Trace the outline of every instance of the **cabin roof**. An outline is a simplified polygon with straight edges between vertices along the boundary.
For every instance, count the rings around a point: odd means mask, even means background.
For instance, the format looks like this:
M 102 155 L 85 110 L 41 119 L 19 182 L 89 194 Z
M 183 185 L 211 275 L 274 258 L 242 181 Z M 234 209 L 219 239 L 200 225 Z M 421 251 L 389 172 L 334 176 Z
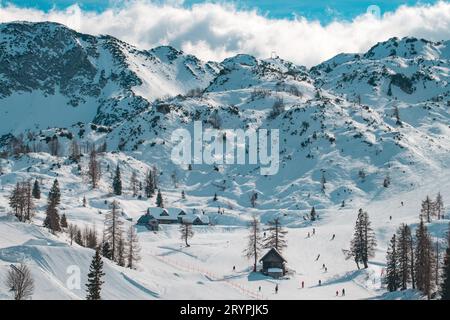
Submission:
M 280 261 L 287 262 L 284 258 L 279 252 L 276 248 L 271 248 L 266 252 L 260 260 L 261 261 L 263 261 L 271 257 L 275 257 L 279 259 Z

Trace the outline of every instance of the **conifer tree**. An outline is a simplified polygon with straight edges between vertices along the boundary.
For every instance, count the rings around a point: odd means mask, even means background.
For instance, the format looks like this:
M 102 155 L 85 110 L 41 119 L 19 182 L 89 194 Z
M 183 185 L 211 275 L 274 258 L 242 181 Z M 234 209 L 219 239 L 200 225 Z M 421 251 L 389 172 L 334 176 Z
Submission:
M 101 176 L 101 168 L 100 164 L 97 160 L 97 154 L 95 147 L 91 150 L 88 168 L 88 175 L 93 189 L 96 189 Z
M 61 217 L 61 219 L 60 224 L 61 228 L 67 228 L 68 226 L 67 219 L 65 214 L 64 213 Z
M 77 227 L 75 237 L 74 239 L 75 243 L 76 243 L 81 246 L 84 246 L 82 233 L 80 229 L 78 228 Z
M 110 260 L 112 259 L 112 252 L 111 247 L 109 243 L 110 242 L 104 241 L 102 244 L 102 256 Z
M 434 203 L 434 211 L 437 216 L 438 220 L 442 218 L 443 218 L 444 212 L 444 205 L 442 196 L 439 192 Z
M 421 291 L 430 299 L 435 286 L 434 277 L 434 267 L 435 259 L 433 247 L 431 239 L 427 229 L 422 218 L 416 231 L 415 266 L 416 283 L 417 289 Z
M 41 197 L 40 187 L 39 183 L 37 179 L 35 179 L 33 187 L 32 194 L 35 199 L 40 199 Z
M 114 178 L 113 181 L 113 191 L 115 195 L 121 195 L 122 193 L 122 186 L 121 173 L 119 165 L 117 163 L 117 165 Z
M 447 235 L 447 246 L 444 257 L 444 263 L 442 271 L 442 281 L 440 287 L 440 291 L 441 299 L 444 300 L 450 300 L 450 224 L 449 226 L 449 231 Z
M 99 249 L 97 249 L 91 263 L 90 268 L 88 275 L 87 291 L 87 295 L 86 300 L 101 300 L 101 289 L 104 282 L 102 278 L 105 274 L 103 271 L 103 262 L 100 253 Z
M 156 202 L 157 207 L 164 208 L 164 203 L 162 195 L 160 190 L 158 190 Z
M 44 226 L 52 231 L 53 233 L 61 231 L 60 219 L 57 207 L 60 203 L 60 197 L 61 197 L 58 180 L 55 179 L 52 187 L 49 193 L 47 201 L 46 217 L 44 221 Z
M 412 238 L 411 231 L 408 225 L 402 224 L 397 231 L 397 248 L 398 272 L 401 283 L 401 290 L 407 290 L 407 285 L 411 278 L 411 267 L 410 267 L 413 262 L 411 258 Z
M 366 212 L 361 209 L 359 209 L 358 217 L 355 225 L 355 229 L 353 238 L 351 242 L 351 256 L 353 257 L 359 270 L 359 263 L 363 263 L 364 268 L 368 268 L 368 259 L 374 255 L 374 251 L 376 246 L 376 241 L 374 233 L 371 226 L 367 212 Z
M 396 250 L 398 245 L 396 239 L 396 235 L 394 234 L 390 242 L 387 253 L 386 258 L 386 277 L 385 281 L 390 292 L 397 290 L 400 284 L 400 279 L 398 269 L 398 255 Z
M 133 171 L 130 178 L 130 189 L 131 187 L 133 197 L 136 197 L 137 195 L 137 191 L 139 186 L 138 183 L 137 175 L 136 171 L 133 170 Z
M 130 226 L 130 227 L 127 234 L 127 267 L 131 269 L 135 269 L 136 267 L 137 262 L 141 259 L 139 254 L 140 252 L 139 242 L 134 226 Z
M 122 232 L 120 232 L 118 236 L 117 245 L 117 258 L 116 256 L 117 263 L 119 266 L 124 267 L 126 263 L 125 260 L 125 243 Z
M 262 244 L 262 238 L 260 232 L 260 223 L 256 216 L 253 216 L 251 222 L 249 223 L 249 227 L 248 244 L 243 253 L 246 258 L 251 259 L 253 258 L 253 272 L 257 272 L 257 266 L 258 258 L 261 252 Z
M 157 187 L 156 178 L 156 169 L 148 169 L 145 178 L 145 194 L 147 198 L 149 198 L 153 196 Z
M 269 222 L 269 227 L 267 230 L 269 231 L 269 235 L 264 239 L 264 242 L 263 247 L 267 249 L 274 248 L 280 253 L 287 247 L 287 243 L 285 239 L 287 233 L 284 229 L 281 224 L 280 218 L 276 217 L 273 221 Z
M 433 201 L 429 198 L 428 194 L 426 198 L 423 202 L 422 200 L 421 215 L 421 216 L 426 219 L 426 220 L 429 224 L 431 221 L 431 217 L 433 214 Z
M 310 213 L 310 217 L 311 221 L 316 221 L 317 216 L 316 211 L 314 206 L 313 206 Z
M 104 240 L 110 244 L 111 248 L 111 260 L 116 261 L 117 263 L 117 259 L 118 241 L 120 236 L 122 232 L 122 228 L 123 222 L 119 218 L 120 214 L 119 213 L 117 201 L 113 201 L 111 205 L 111 210 L 105 217 Z

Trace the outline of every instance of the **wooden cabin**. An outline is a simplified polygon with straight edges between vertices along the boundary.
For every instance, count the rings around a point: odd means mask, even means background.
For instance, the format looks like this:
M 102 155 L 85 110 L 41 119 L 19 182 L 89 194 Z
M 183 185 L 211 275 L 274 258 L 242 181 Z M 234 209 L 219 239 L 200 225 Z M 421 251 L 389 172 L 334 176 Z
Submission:
M 286 274 L 286 265 L 285 267 L 286 261 L 283 257 L 275 248 L 271 248 L 260 260 L 263 264 L 261 272 L 266 275 L 270 276 L 274 278 L 280 278 Z

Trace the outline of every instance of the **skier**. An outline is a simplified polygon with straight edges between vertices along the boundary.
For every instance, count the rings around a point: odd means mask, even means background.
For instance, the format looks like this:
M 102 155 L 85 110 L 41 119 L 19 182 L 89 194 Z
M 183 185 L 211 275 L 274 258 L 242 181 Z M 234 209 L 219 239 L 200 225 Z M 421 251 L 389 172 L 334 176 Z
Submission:
M 275 292 L 277 295 L 278 291 L 278 284 L 276 284 L 275 288 Z
M 401 200 L 401 205 L 404 206 L 404 202 L 402 201 Z
M 345 296 L 345 289 L 343 287 L 342 292 L 342 296 Z
M 321 286 L 321 280 L 319 280 L 319 286 Z
M 259 292 L 261 292 L 261 286 L 259 286 Z
M 310 238 L 310 233 L 308 231 L 307 238 Z
M 320 257 L 320 255 L 319 253 L 316 259 L 316 261 L 318 261 Z
M 302 281 L 301 286 L 303 290 L 304 287 L 304 281 Z
M 333 233 L 331 241 L 332 240 L 336 239 L 335 238 L 335 233 L 334 235 Z
M 392 216 L 389 217 L 390 221 L 392 220 Z
M 325 272 L 327 272 L 327 267 L 325 267 Z
M 322 269 L 325 269 L 325 264 L 323 264 Z
M 336 290 L 336 298 L 339 294 L 339 292 L 340 291 Z
M 236 268 L 237 267 L 233 266 L 233 272 L 235 272 Z
M 315 235 L 315 228 L 313 228 L 313 233 L 311 234 Z

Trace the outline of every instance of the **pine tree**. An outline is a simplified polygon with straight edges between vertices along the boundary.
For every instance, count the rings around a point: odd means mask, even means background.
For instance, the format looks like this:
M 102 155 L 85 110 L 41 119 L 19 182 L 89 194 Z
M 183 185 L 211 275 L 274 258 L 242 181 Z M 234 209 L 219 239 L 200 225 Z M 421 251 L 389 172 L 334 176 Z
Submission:
M 101 169 L 100 164 L 97 160 L 97 153 L 94 146 L 90 153 L 90 156 L 88 168 L 88 175 L 93 189 L 96 189 L 101 176 Z
M 60 224 L 61 228 L 67 228 L 68 226 L 67 219 L 65 214 L 64 213 L 61 217 L 61 219 Z
M 449 231 L 447 235 L 447 246 L 444 258 L 444 265 L 442 271 L 442 281 L 440 287 L 440 291 L 441 299 L 444 300 L 450 300 L 450 224 L 449 226 Z
M 10 207 L 14 210 L 14 214 L 18 219 L 19 221 L 23 222 L 27 221 L 31 221 L 34 214 L 34 203 L 32 195 L 32 190 L 31 185 L 29 181 L 25 182 L 18 182 L 15 187 L 12 191 L 9 199 L 9 203 Z
M 121 174 L 119 165 L 117 165 L 114 178 L 113 181 L 113 190 L 115 195 L 121 195 L 122 193 L 122 187 Z
M 422 218 L 419 225 L 419 226 L 416 230 L 416 241 L 415 264 L 416 283 L 417 289 L 421 291 L 430 299 L 435 285 L 433 276 L 435 259 L 433 247 L 430 236 Z
M 398 125 L 402 125 L 401 119 L 400 116 L 400 112 L 398 106 L 395 106 L 394 109 L 394 116 L 396 120 L 396 124 Z
M 440 193 L 441 192 L 439 192 L 434 203 L 434 211 L 437 216 L 438 220 L 442 218 L 443 218 L 444 212 L 444 206 L 443 199 Z
M 74 162 L 77 163 L 80 161 L 81 156 L 80 147 L 78 143 L 75 139 L 73 139 L 70 148 L 70 152 L 69 159 Z
M 431 221 L 431 217 L 433 214 L 433 203 L 427 194 L 426 200 L 422 201 L 421 216 L 426 219 L 426 220 L 429 224 Z
M 101 300 L 101 288 L 104 283 L 102 278 L 105 274 L 103 271 L 103 262 L 100 253 L 99 249 L 97 249 L 94 256 L 90 266 L 90 270 L 88 274 L 87 293 L 86 300 Z
M 137 196 L 138 184 L 137 174 L 136 171 L 133 171 L 130 178 L 130 189 L 131 187 L 133 197 L 135 197 Z
M 119 218 L 120 214 L 118 209 L 118 205 L 115 200 L 111 205 L 111 210 L 105 217 L 104 240 L 110 244 L 111 248 L 111 260 L 118 262 L 117 261 L 118 240 L 122 232 L 121 226 L 122 228 L 123 222 Z
M 191 246 L 188 244 L 188 239 L 193 237 L 194 233 L 192 229 L 192 224 L 183 222 L 180 226 L 179 230 L 180 230 L 181 238 L 185 243 L 187 248 Z
M 160 190 L 158 190 L 156 202 L 157 207 L 164 208 L 164 203 L 162 195 Z
M 285 237 L 287 233 L 281 225 L 280 219 L 276 217 L 273 221 L 269 222 L 269 227 L 267 230 L 269 231 L 269 235 L 264 239 L 264 242 L 263 247 L 266 249 L 274 248 L 281 253 L 287 246 L 287 241 L 286 243 Z
M 81 246 L 84 246 L 82 233 L 80 229 L 78 228 L 77 227 L 75 237 L 74 239 L 75 243 L 76 243 Z
M 324 171 L 322 171 L 321 180 L 321 188 L 322 192 L 325 192 L 326 188 L 326 184 L 327 182 L 326 180 Z
M 139 256 L 140 251 L 139 242 L 134 226 L 130 226 L 130 227 L 127 234 L 127 267 L 131 269 L 135 269 L 137 263 L 140 259 L 140 254 Z
M 398 273 L 400 278 L 401 284 L 401 290 L 407 290 L 407 285 L 410 280 L 411 276 L 411 267 L 410 267 L 413 262 L 411 258 L 411 249 L 413 245 L 412 242 L 412 236 L 411 231 L 408 225 L 402 224 L 397 231 L 397 239 Z
M 125 242 L 123 238 L 123 234 L 121 231 L 118 236 L 117 245 L 117 254 L 116 261 L 117 259 L 117 264 L 122 267 L 125 267 Z
M 156 189 L 156 180 L 155 173 L 152 169 L 148 169 L 145 178 L 145 194 L 147 198 L 151 198 L 154 194 Z
M 387 253 L 386 258 L 386 276 L 385 281 L 390 292 L 397 290 L 400 285 L 400 278 L 398 270 L 398 255 L 396 250 L 397 248 L 396 235 L 394 234 L 390 242 Z
M 311 221 L 316 221 L 317 216 L 316 211 L 314 206 L 313 206 L 310 213 L 310 217 Z
M 41 197 L 41 195 L 39 183 L 37 179 L 35 179 L 33 187 L 32 194 L 35 199 L 40 199 Z
M 256 216 L 252 216 L 252 220 L 249 224 L 248 244 L 243 253 L 246 258 L 250 259 L 254 258 L 253 272 L 257 272 L 257 266 L 258 258 L 261 252 L 262 242 L 262 238 L 260 232 L 260 225 L 259 221 Z
M 59 184 L 57 179 L 55 179 L 52 187 L 49 193 L 47 201 L 46 217 L 44 221 L 44 226 L 52 231 L 53 233 L 61 231 L 60 219 L 57 207 L 60 203 L 61 194 L 60 193 Z
M 104 241 L 102 244 L 102 256 L 110 260 L 112 260 L 112 252 L 111 247 L 109 243 L 110 242 Z
M 368 259 L 374 256 L 374 252 L 376 245 L 376 241 L 374 233 L 371 226 L 367 212 L 366 212 L 361 209 L 359 209 L 358 217 L 355 225 L 355 229 L 353 238 L 351 242 L 351 256 L 353 257 L 359 270 L 359 263 L 363 263 L 364 268 L 368 268 Z

